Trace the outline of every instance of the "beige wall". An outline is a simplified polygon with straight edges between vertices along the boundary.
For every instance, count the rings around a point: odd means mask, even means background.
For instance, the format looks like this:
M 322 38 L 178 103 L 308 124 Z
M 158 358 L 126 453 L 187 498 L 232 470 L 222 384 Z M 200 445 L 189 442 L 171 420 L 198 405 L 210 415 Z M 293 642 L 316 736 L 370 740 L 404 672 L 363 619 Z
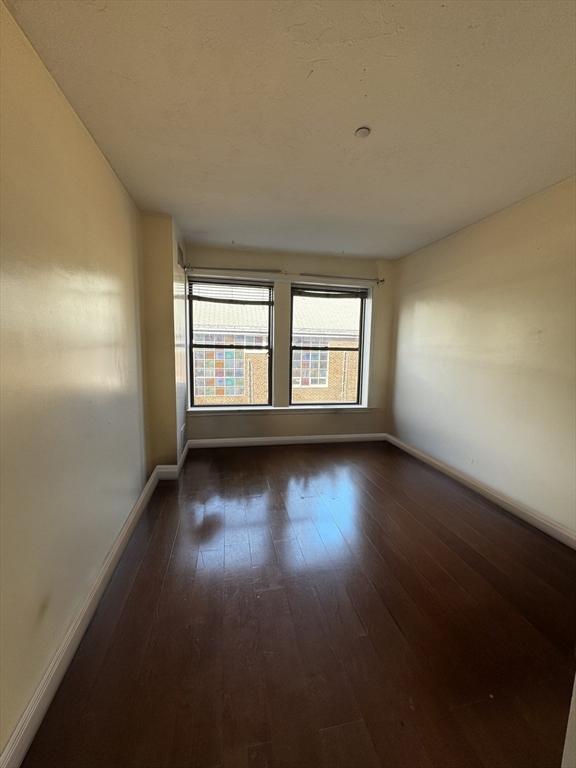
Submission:
M 186 286 L 185 273 L 178 261 L 179 233 L 175 225 L 173 225 L 172 248 L 172 282 L 173 304 L 173 320 L 174 330 L 173 334 L 175 365 L 175 394 L 176 418 L 177 461 L 179 459 L 183 449 L 186 437 L 186 414 L 188 397 L 187 384 L 187 319 Z
M 402 440 L 475 479 L 565 531 L 576 531 L 575 473 L 576 461 L 574 430 L 576 423 L 575 398 L 576 311 L 575 296 L 575 184 L 572 178 L 399 261 L 397 361 L 393 404 L 394 432 Z
M 274 412 L 204 413 L 188 412 L 187 439 L 206 439 L 222 437 L 261 437 L 328 434 L 341 434 L 384 431 L 387 427 L 387 413 L 389 388 L 391 376 L 389 367 L 393 324 L 393 294 L 395 263 L 365 259 L 306 254 L 269 253 L 209 248 L 196 248 L 188 246 L 186 263 L 197 268 L 223 267 L 227 269 L 282 270 L 290 274 L 309 273 L 337 277 L 345 276 L 355 278 L 382 279 L 386 281 L 373 289 L 372 314 L 373 339 L 368 392 L 368 409 L 338 410 L 322 413 Z M 273 373 L 280 385 L 275 388 L 277 396 L 275 405 L 283 407 L 288 405 L 289 314 L 286 310 L 289 300 L 289 285 L 279 285 L 275 295 L 275 323 Z M 281 321 L 288 318 L 286 326 Z
M 353 410 L 338 410 L 334 409 L 315 412 L 303 412 L 269 411 L 242 413 L 188 414 L 187 439 L 202 439 L 252 437 L 275 437 L 327 435 L 370 433 L 385 431 L 382 410 L 369 408 Z
M 141 309 L 143 336 L 144 382 L 146 421 L 146 461 L 148 475 L 157 464 L 176 464 L 182 449 L 186 402 L 186 326 L 184 280 L 184 271 L 178 264 L 178 236 L 173 220 L 167 214 L 143 213 L 141 217 L 143 238 L 141 289 Z
M 137 291 L 137 273 L 140 242 L 139 215 L 113 171 L 1 3 L 1 254 L 2 258 L 1 331 L 1 556 L 1 743 L 3 747 L 92 585 L 106 556 L 142 488 L 144 472 Z
M 576 768 L 576 679 L 575 681 L 572 696 L 564 747 L 561 768 Z

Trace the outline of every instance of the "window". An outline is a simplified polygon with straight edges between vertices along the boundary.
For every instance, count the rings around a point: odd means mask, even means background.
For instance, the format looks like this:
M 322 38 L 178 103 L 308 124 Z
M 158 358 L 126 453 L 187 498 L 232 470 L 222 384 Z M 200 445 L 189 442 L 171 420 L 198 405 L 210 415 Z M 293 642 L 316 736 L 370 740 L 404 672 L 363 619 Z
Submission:
M 271 339 L 272 286 L 264 284 L 251 284 L 224 282 L 204 282 L 191 280 L 189 284 L 189 295 L 191 338 L 191 406 L 225 406 L 266 405 L 271 403 Z
M 291 404 L 322 404 L 359 403 L 361 395 L 361 375 L 363 331 L 366 291 L 361 289 L 343 289 L 319 286 L 296 286 L 292 287 L 291 353 Z
M 366 343 L 370 343 L 370 333 L 364 334 L 366 318 L 370 324 L 372 295 L 369 288 L 289 282 L 284 274 L 267 282 L 231 277 L 198 277 L 188 274 L 189 330 L 190 403 L 192 407 L 228 408 L 273 405 L 277 407 L 315 405 L 323 406 L 358 405 L 366 400 Z M 282 355 L 273 362 L 276 377 L 272 376 L 272 327 L 281 343 Z M 275 290 L 278 305 L 274 306 Z
M 300 349 L 294 349 L 292 360 L 293 369 L 292 374 L 292 387 L 310 387 L 317 386 L 324 387 L 328 386 L 328 371 L 329 355 L 327 351 L 309 349 L 311 345 L 317 345 L 327 346 L 328 337 L 314 337 L 302 335 L 294 337 L 294 345 L 303 347 Z

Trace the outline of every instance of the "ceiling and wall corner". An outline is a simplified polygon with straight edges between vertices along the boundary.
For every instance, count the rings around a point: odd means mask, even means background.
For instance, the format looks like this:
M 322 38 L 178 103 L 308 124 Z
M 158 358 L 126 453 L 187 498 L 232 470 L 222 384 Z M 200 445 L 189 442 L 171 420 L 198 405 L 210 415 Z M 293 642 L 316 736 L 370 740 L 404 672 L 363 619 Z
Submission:
M 396 259 L 561 180 L 574 173 L 574 33 L 576 5 L 569 0 L 494 0 L 487 2 L 473 0 L 273 2 L 222 0 L 218 3 L 121 0 L 7 0 L 17 20 L 141 209 L 172 213 L 186 238 L 197 243 L 287 251 L 322 252 Z M 359 127 L 371 128 L 370 136 L 354 136 Z

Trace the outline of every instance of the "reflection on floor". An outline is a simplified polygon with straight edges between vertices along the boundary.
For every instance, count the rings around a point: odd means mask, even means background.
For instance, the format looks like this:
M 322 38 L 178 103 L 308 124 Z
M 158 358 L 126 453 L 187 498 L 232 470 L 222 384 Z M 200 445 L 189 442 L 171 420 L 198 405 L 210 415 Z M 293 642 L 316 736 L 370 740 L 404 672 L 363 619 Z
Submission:
M 179 482 L 161 484 L 137 528 L 109 588 L 24 763 L 26 768 L 199 767 L 234 766 L 333 767 L 544 768 L 559 767 L 574 670 L 576 553 L 513 518 L 475 494 L 386 444 L 350 444 L 325 446 L 226 449 L 192 452 Z

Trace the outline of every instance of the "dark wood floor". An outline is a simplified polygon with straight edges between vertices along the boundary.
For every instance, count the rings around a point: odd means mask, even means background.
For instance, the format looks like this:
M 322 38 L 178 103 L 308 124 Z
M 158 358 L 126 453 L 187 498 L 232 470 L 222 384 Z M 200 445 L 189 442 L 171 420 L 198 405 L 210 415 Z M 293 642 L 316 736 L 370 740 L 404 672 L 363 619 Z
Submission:
M 574 672 L 576 553 L 513 518 L 484 499 L 392 447 L 379 444 L 345 445 L 192 451 L 180 482 L 161 484 L 144 515 L 24 763 L 27 768 L 191 768 L 195 767 L 392 768 L 550 768 L 559 767 Z

